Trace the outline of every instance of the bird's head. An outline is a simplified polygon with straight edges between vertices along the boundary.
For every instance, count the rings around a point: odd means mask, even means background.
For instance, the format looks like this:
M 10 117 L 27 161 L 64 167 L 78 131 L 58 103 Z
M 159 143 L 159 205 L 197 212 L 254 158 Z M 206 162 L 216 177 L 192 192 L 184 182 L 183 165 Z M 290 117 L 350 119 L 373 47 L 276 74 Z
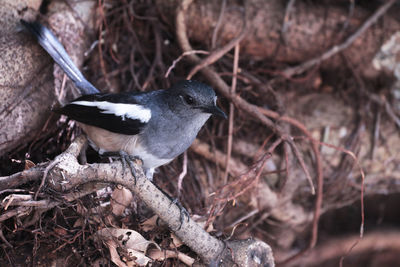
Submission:
M 203 113 L 221 116 L 221 117 L 226 118 L 228 117 L 226 115 L 216 104 L 217 97 L 214 90 L 209 86 L 200 82 L 195 81 L 191 80 L 185 80 L 177 83 L 171 87 L 168 91 L 171 97 L 170 104 L 177 112 L 187 112 L 188 114 L 195 113 Z

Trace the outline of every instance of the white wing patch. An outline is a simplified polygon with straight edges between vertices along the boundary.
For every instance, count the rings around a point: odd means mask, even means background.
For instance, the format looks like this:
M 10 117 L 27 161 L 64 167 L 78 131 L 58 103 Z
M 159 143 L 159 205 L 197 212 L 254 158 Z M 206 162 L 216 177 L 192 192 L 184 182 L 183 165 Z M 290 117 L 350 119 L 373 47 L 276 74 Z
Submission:
M 126 117 L 132 119 L 139 120 L 143 123 L 147 123 L 151 117 L 151 110 L 143 107 L 143 106 L 136 104 L 131 104 L 115 103 L 104 101 L 97 101 L 93 102 L 89 101 L 77 101 L 70 103 L 72 104 L 79 105 L 96 107 L 102 110 L 101 112 L 105 114 L 112 114 L 116 116 L 121 116 L 124 121 Z

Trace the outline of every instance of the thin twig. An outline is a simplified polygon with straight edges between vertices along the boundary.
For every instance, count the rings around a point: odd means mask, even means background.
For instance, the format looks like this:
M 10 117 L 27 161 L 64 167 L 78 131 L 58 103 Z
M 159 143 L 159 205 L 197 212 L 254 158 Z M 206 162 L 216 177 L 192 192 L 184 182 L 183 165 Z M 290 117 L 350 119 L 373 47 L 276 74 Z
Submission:
M 62 82 L 61 87 L 58 91 L 56 88 L 56 92 L 57 98 L 59 103 L 63 105 L 67 102 L 65 102 L 65 97 L 66 93 L 65 88 L 67 79 L 67 75 L 64 73 Z
M 315 195 L 315 190 L 311 176 L 300 153 L 300 152 L 297 147 L 298 146 L 293 146 L 292 149 L 301 166 L 306 176 L 308 182 L 311 189 L 311 194 L 314 195 Z
M 3 233 L 1 226 L 0 229 L 0 239 L 4 242 L 7 247 L 12 248 L 14 247 L 8 242 L 8 241 L 5 237 Z
M 229 92 L 229 88 L 221 77 L 210 67 L 202 68 L 202 73 L 216 89 L 217 88 L 222 95 L 231 101 L 239 108 L 258 119 L 263 124 L 274 131 L 279 136 L 283 138 L 288 142 L 294 142 L 286 138 L 287 136 L 281 127 L 270 120 L 266 114 L 273 114 L 276 119 L 283 119 L 279 114 L 272 111 L 263 109 L 267 113 L 263 113 L 258 106 L 249 103 L 237 95 L 231 96 Z M 311 142 L 312 149 L 315 155 L 316 162 L 315 163 L 317 171 L 317 195 L 315 203 L 313 223 L 313 234 L 310 242 L 310 246 L 314 246 L 316 242 L 318 225 L 322 202 L 323 174 L 321 157 L 318 150 L 318 146 L 316 142 Z M 185 12 L 192 1 L 189 0 L 182 3 L 180 12 L 178 12 L 176 19 L 176 32 L 178 41 L 183 51 L 188 51 L 192 50 L 189 40 L 187 36 L 187 31 L 185 21 Z M 311 135 L 302 124 L 295 120 L 285 117 L 293 125 L 297 127 L 301 126 L 301 130 L 311 137 Z M 201 60 L 196 56 L 192 54 L 189 58 L 193 63 L 198 64 Z
M 355 0 L 350 0 L 348 1 L 350 2 L 349 9 L 346 21 L 345 21 L 341 30 L 341 32 L 345 31 L 349 25 L 350 19 L 353 17 L 355 8 Z
M 106 83 L 109 88 L 109 90 L 112 90 L 111 82 L 109 80 L 105 64 L 103 56 L 102 42 L 103 36 L 102 37 L 103 31 L 103 23 L 100 24 L 99 33 L 99 37 L 98 35 L 99 43 L 98 48 L 100 63 L 101 70 L 104 77 Z M 103 4 L 100 4 L 98 9 L 97 9 L 99 12 L 98 16 L 102 18 L 102 20 L 106 26 L 107 29 L 107 26 L 104 12 L 104 8 Z
M 186 150 L 183 154 L 183 158 L 182 171 L 179 176 L 178 179 L 178 195 L 179 197 L 181 193 L 183 180 L 187 173 L 187 152 Z
M 228 138 L 226 162 L 225 167 L 226 165 L 226 167 L 223 178 L 223 184 L 226 184 L 228 179 L 229 167 L 229 162 L 231 157 L 232 149 L 233 134 L 234 122 L 234 107 L 233 103 L 230 103 L 229 110 L 229 119 Z M 234 53 L 234 57 L 233 72 L 231 88 L 230 92 L 233 96 L 234 95 L 236 91 L 237 79 L 238 67 L 239 57 L 239 53 L 240 47 L 238 43 L 235 47 Z
M 159 31 L 158 31 L 156 23 L 153 22 L 152 25 L 154 35 L 155 39 L 155 55 L 149 71 L 141 89 L 141 90 L 145 91 L 153 78 L 154 80 L 154 72 L 157 65 L 158 64 L 160 64 L 161 60 L 161 48 L 162 50 L 161 43 L 161 37 Z
M 216 197 L 214 199 L 213 203 L 209 212 L 209 216 L 207 220 L 205 228 L 207 228 L 210 224 L 216 217 L 221 212 L 228 202 L 233 201 L 253 187 L 254 185 L 258 183 L 261 174 L 268 160 L 270 159 L 273 152 L 279 144 L 281 144 L 283 140 L 279 137 L 270 147 L 267 152 L 254 165 L 250 167 L 246 173 L 241 175 L 234 181 L 230 183 L 225 185 L 221 188 L 215 192 Z M 217 207 L 221 207 L 219 211 L 217 211 Z
M 27 215 L 30 213 L 31 209 L 30 207 L 26 207 L 23 206 L 16 208 L 6 212 L 2 212 L 0 215 L 0 222 L 2 222 L 10 218 L 15 217 L 20 217 L 26 215 Z
M 289 29 L 290 24 L 289 22 L 291 13 L 296 0 L 289 0 L 289 1 L 286 6 L 284 19 L 281 31 L 281 37 L 284 43 L 286 44 L 287 42 L 286 34 L 288 27 Z
M 226 154 L 221 151 L 215 148 L 213 149 L 209 144 L 202 142 L 197 139 L 193 142 L 193 143 L 190 150 L 200 155 L 206 159 L 216 164 L 216 166 L 226 169 Z M 231 159 L 229 163 L 231 165 L 229 168 L 229 174 L 232 176 L 237 176 L 246 171 L 247 167 L 247 166 L 240 161 L 235 159 L 231 157 Z
M 238 224 L 257 214 L 260 212 L 257 208 L 253 210 L 237 219 L 233 222 L 224 228 L 227 229 L 234 227 Z
M 343 262 L 345 257 L 350 254 L 350 253 L 357 245 L 360 242 L 364 235 L 365 215 L 364 199 L 365 183 L 365 175 L 357 156 L 351 151 L 325 143 L 320 142 L 321 145 L 324 145 L 338 150 L 350 156 L 354 161 L 354 165 L 358 165 L 357 166 L 361 175 L 361 181 L 360 202 L 360 209 L 361 217 L 360 230 L 359 237 L 352 245 L 347 251 L 346 254 L 341 257 L 339 266 L 343 266 Z
M 211 49 L 214 49 L 216 46 L 216 41 L 217 37 L 220 27 L 222 24 L 222 19 L 223 19 L 226 7 L 226 0 L 222 0 L 220 13 L 218 19 L 217 23 L 214 29 L 212 36 L 211 45 Z
M 395 113 L 393 110 L 393 109 L 387 100 L 388 99 L 384 99 L 384 105 L 386 113 L 388 114 L 390 118 L 394 121 L 398 128 L 400 128 L 400 119 Z
M 370 157 L 373 161 L 375 153 L 375 149 L 379 141 L 380 132 L 381 118 L 381 110 L 378 106 L 378 109 L 375 114 L 375 118 L 373 134 L 371 148 L 370 153 Z
M 190 72 L 187 76 L 187 79 L 191 79 L 198 71 L 212 64 L 222 57 L 223 56 L 234 47 L 244 38 L 246 34 L 248 29 L 248 25 L 246 21 L 246 17 L 244 13 L 243 27 L 242 30 L 238 36 L 232 40 L 222 47 L 213 51 L 212 52 L 209 56 L 199 62 Z
M 312 138 L 310 140 L 315 144 L 326 146 L 337 150 L 342 152 L 350 156 L 354 161 L 354 165 L 358 166 L 361 177 L 360 201 L 360 209 L 361 219 L 359 237 L 351 246 L 347 251 L 341 258 L 340 263 L 341 267 L 344 259 L 354 248 L 360 242 L 364 235 L 365 215 L 364 199 L 365 183 L 365 174 L 362 168 L 357 156 L 351 151 L 346 149 L 316 140 Z M 298 258 L 305 253 L 308 249 L 302 251 L 295 255 L 281 262 L 281 264 L 285 264 L 294 260 Z M 307 137 L 308 140 L 311 137 Z M 317 192 L 317 196 L 319 195 Z M 311 248 L 311 246 L 308 247 Z M 314 245 L 315 247 L 315 242 Z
M 44 185 L 49 172 L 52 168 L 57 165 L 58 161 L 56 160 L 54 160 L 48 165 L 44 171 L 42 179 L 38 189 L 37 190 L 34 197 L 34 200 L 37 200 L 38 195 L 41 190 L 42 189 Z
M 360 92 L 365 95 L 373 102 L 385 108 L 386 113 L 393 121 L 397 126 L 399 129 L 400 127 L 400 118 L 396 115 L 386 97 L 371 93 L 367 90 L 366 86 L 363 80 L 358 73 L 357 73 L 349 60 L 347 60 L 346 56 L 344 55 L 346 59 L 345 61 L 349 68 L 353 74 L 357 82 L 359 83 L 360 87 Z
M 260 112 L 267 116 L 278 120 L 286 122 L 294 126 L 300 130 L 311 142 L 311 147 L 315 157 L 315 163 L 317 174 L 317 187 L 316 198 L 314 206 L 314 214 L 312 226 L 312 234 L 309 245 L 309 248 L 284 261 L 284 262 L 288 262 L 297 257 L 301 255 L 309 249 L 315 246 L 318 236 L 318 223 L 321 211 L 322 202 L 323 198 L 323 172 L 321 155 L 318 148 L 319 146 L 319 142 L 314 140 L 311 134 L 302 123 L 290 117 L 286 116 L 281 116 L 277 113 L 273 111 L 259 108 Z
M 178 58 L 174 60 L 172 64 L 168 69 L 164 77 L 167 78 L 168 78 L 169 75 L 173 68 L 175 68 L 176 64 L 184 57 L 189 55 L 198 54 L 209 54 L 209 52 L 208 51 L 200 50 L 192 50 L 190 51 L 186 51 L 179 56 Z

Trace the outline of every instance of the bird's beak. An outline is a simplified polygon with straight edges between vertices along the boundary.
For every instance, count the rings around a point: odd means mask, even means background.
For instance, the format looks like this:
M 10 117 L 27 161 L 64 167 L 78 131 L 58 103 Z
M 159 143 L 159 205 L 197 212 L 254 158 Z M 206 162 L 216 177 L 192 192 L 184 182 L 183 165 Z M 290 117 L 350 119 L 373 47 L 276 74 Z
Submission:
M 223 117 L 223 118 L 227 119 L 227 115 L 218 107 L 215 105 L 211 106 L 203 107 L 202 109 L 204 112 L 219 116 Z

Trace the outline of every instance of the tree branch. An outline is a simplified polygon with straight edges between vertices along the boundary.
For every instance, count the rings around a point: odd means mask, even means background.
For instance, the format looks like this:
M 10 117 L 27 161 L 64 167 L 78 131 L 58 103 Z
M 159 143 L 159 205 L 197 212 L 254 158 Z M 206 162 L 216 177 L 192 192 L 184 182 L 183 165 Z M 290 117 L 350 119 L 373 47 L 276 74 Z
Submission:
M 92 164 L 80 165 L 77 159 L 87 140 L 84 136 L 78 136 L 71 144 L 66 151 L 55 158 L 52 162 L 57 162 L 53 169 L 48 169 L 47 186 L 57 191 L 66 192 L 84 184 L 96 182 L 118 184 L 122 185 L 134 193 L 167 224 L 172 231 L 188 246 L 201 257 L 204 262 L 209 263 L 222 263 L 222 266 L 231 266 L 235 264 L 242 266 L 250 266 L 250 262 L 259 259 L 253 257 L 257 251 L 262 255 L 257 257 L 273 259 L 270 247 L 266 244 L 260 241 L 251 240 L 239 241 L 235 241 L 235 246 L 231 248 L 228 242 L 228 247 L 221 241 L 207 233 L 204 229 L 190 218 L 184 220 L 182 225 L 180 221 L 180 208 L 174 203 L 149 180 L 145 176 L 140 163 L 136 162 L 133 164 L 136 177 L 132 176 L 131 172 L 124 170 L 122 164 L 118 161 L 108 164 Z M 10 178 L 21 177 L 29 177 L 30 179 L 39 181 L 42 177 L 46 169 L 45 165 L 7 177 L 0 177 L 0 185 L 4 186 L 6 182 L 10 183 Z M 23 206 L 16 209 L 24 209 L 24 211 L 29 213 L 29 208 Z M 8 213 L 7 217 L 14 216 L 17 214 Z M 273 262 L 269 266 L 273 266 Z

